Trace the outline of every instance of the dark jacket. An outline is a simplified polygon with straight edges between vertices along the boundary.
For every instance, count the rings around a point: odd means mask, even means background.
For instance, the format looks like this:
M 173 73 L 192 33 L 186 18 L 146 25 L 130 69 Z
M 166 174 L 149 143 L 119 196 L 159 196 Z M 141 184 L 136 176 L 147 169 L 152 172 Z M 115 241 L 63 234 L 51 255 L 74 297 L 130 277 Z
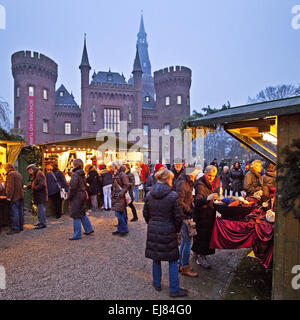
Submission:
M 104 187 L 108 185 L 112 185 L 113 180 L 112 179 L 112 175 L 111 171 L 109 171 L 108 169 L 104 169 L 100 171 L 100 182 L 103 188 Z
M 187 176 L 185 181 L 184 179 L 180 184 L 177 184 L 177 186 L 176 191 L 178 195 L 178 199 L 179 203 L 182 207 L 185 219 L 192 218 L 193 208 L 194 207 L 193 200 L 193 194 L 194 184 L 192 180 L 191 180 L 189 176 Z
M 87 190 L 90 195 L 96 195 L 100 192 L 101 188 L 99 177 L 99 176 L 96 170 L 94 168 L 87 173 L 86 183 L 87 181 Z
M 171 171 L 172 171 L 174 175 L 173 184 L 173 190 L 175 191 L 177 187 L 177 185 L 181 184 L 186 178 L 185 167 L 183 166 L 181 170 L 178 173 L 175 168 L 174 166 Z
M 135 179 L 134 175 L 130 172 L 130 170 L 126 172 L 126 173 L 128 177 L 129 183 L 129 187 L 128 192 L 130 196 L 132 201 L 134 201 L 134 195 L 133 191 L 135 184 Z
M 223 170 L 221 173 L 221 175 L 222 185 L 223 189 L 230 189 L 231 181 L 230 175 L 231 175 L 230 171 L 227 171 L 226 174 Z
M 146 193 L 147 193 L 152 190 L 153 186 L 157 183 L 157 181 L 155 177 L 155 174 L 154 173 L 150 175 L 147 180 L 145 187 Z
M 32 191 L 33 200 L 35 204 L 39 205 L 40 204 L 45 204 L 48 200 L 48 192 L 46 178 L 44 174 L 41 170 L 37 169 L 33 173 L 31 185 L 30 187 Z
M 214 254 L 215 250 L 209 248 L 212 232 L 214 225 L 216 217 L 216 211 L 213 205 L 213 201 L 208 201 L 207 198 L 210 194 L 215 193 L 219 193 L 219 189 L 220 185 L 217 177 L 211 185 L 203 175 L 196 183 L 195 190 L 195 196 L 194 200 L 195 206 L 193 217 L 196 224 L 197 235 L 194 237 L 192 250 L 197 254 L 206 255 Z
M 145 220 L 148 225 L 147 232 L 146 250 L 145 255 L 146 257 L 156 261 L 176 261 L 179 256 L 177 237 L 177 233 L 179 233 L 181 228 L 183 217 L 182 207 L 179 204 L 177 193 L 173 191 L 170 185 L 158 183 L 153 186 L 152 191 L 147 194 L 143 211 L 143 215 Z
M 250 169 L 245 176 L 244 181 L 244 189 L 246 192 L 248 196 L 250 196 L 254 194 L 256 192 L 262 189 L 261 183 L 260 180 L 260 175 L 258 175 L 251 169 Z
M 8 199 L 9 199 L 13 202 L 18 201 L 24 199 L 23 182 L 23 178 L 21 174 L 17 171 L 15 169 L 11 169 L 6 175 L 7 176 L 5 186 L 5 192 Z
M 54 173 L 58 183 L 59 183 L 60 187 L 65 189 L 65 190 L 67 193 L 69 188 L 64 175 L 63 172 L 58 169 L 53 169 L 53 173 Z
M 233 192 L 239 192 L 243 190 L 243 184 L 244 176 L 242 168 L 232 168 L 231 172 L 230 173 L 230 178 L 232 179 L 231 188 Z
M 50 197 L 60 192 L 60 189 L 58 185 L 56 177 L 52 171 L 48 173 L 47 172 L 46 177 L 48 192 L 48 196 Z
M 112 196 L 111 194 L 112 202 L 112 210 L 118 212 L 124 212 L 126 209 L 127 204 L 126 203 L 125 195 L 127 191 L 128 191 L 130 186 L 128 177 L 125 172 L 125 167 L 121 167 L 119 171 L 113 177 Z
M 86 187 L 86 183 L 85 174 L 81 167 L 73 168 L 73 172 L 69 186 L 70 186 L 68 197 L 69 201 L 70 211 L 71 217 L 74 219 L 79 219 L 84 218 L 85 214 Z

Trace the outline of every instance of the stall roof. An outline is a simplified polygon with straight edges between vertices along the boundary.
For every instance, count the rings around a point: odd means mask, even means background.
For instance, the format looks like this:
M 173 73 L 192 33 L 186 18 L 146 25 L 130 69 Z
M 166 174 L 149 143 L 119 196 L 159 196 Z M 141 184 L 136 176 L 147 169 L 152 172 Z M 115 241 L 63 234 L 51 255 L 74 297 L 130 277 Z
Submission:
M 97 137 L 95 136 L 87 136 L 89 137 L 84 137 L 73 139 L 61 141 L 57 141 L 39 145 L 46 148 L 53 146 L 65 146 L 77 148 L 85 148 L 96 149 L 104 143 L 107 141 L 100 141 L 102 140 L 97 141 Z M 127 149 L 131 148 L 134 144 L 128 141 L 127 142 Z M 117 138 L 116 139 L 117 149 L 120 145 L 120 141 L 124 141 Z M 126 141 L 123 142 L 126 143 Z
M 189 127 L 205 126 L 209 127 L 212 126 L 221 125 L 229 122 L 231 123 L 239 121 L 260 118 L 282 115 L 286 115 L 300 113 L 300 96 L 296 96 L 288 98 L 252 104 L 233 107 L 229 109 L 215 113 L 211 115 L 189 121 L 188 124 Z

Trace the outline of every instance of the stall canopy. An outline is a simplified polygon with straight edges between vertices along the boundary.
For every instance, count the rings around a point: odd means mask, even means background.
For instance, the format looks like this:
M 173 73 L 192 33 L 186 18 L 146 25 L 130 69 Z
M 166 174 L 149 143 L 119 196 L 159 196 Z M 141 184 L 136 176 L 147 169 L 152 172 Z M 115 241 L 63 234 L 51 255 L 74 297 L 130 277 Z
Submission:
M 0 161 L 3 163 L 10 163 L 15 164 L 22 149 L 26 144 L 22 138 L 18 136 L 13 135 L 6 132 L 4 129 L 0 128 Z
M 194 129 L 198 128 L 211 131 L 222 128 L 229 134 L 250 149 L 254 151 L 270 162 L 275 163 L 277 162 L 277 117 L 283 115 L 292 115 L 300 112 L 300 96 L 288 98 L 234 107 L 208 116 L 189 121 L 188 123 L 188 127 Z

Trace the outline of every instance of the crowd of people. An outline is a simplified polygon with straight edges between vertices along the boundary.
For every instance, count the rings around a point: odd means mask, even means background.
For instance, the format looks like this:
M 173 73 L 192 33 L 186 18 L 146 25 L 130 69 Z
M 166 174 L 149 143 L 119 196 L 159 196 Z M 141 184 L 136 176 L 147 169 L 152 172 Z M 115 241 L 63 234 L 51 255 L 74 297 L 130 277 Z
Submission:
M 103 211 L 113 211 L 118 220 L 117 230 L 111 235 L 123 237 L 129 233 L 127 207 L 132 211 L 132 222 L 137 221 L 138 217 L 135 203 L 144 200 L 143 216 L 147 226 L 147 238 L 145 256 L 153 261 L 152 273 L 153 277 L 153 286 L 157 291 L 161 291 L 161 261 L 169 262 L 170 297 L 182 297 L 187 295 L 188 291 L 180 287 L 179 280 L 179 274 L 190 277 L 197 277 L 198 273 L 190 266 L 190 256 L 194 257 L 196 264 L 210 270 L 211 266 L 208 256 L 216 253 L 209 246 L 216 217 L 214 202 L 221 195 L 240 194 L 252 195 L 259 191 L 263 196 L 268 197 L 270 188 L 275 187 L 276 167 L 270 163 L 264 170 L 262 161 L 256 159 L 249 164 L 247 171 L 243 169 L 239 160 L 235 161 L 231 169 L 224 161 L 218 165 L 216 158 L 210 165 L 205 165 L 203 169 L 196 165 L 191 166 L 186 162 L 176 158 L 171 168 L 158 162 L 153 166 L 139 162 L 132 166 L 125 162 L 113 162 L 106 165 L 102 164 L 97 168 L 89 164 L 85 166 L 81 159 L 75 159 L 73 163 L 72 176 L 68 185 L 64 176 L 55 164 L 47 166 L 45 173 L 33 164 L 29 165 L 27 169 L 31 176 L 31 182 L 24 187 L 22 174 L 18 173 L 12 164 L 5 164 L 6 177 L 5 190 L 7 199 L 10 203 L 12 228 L 8 235 L 22 232 L 24 224 L 23 205 L 24 189 L 31 190 L 33 201 L 36 206 L 39 223 L 35 226 L 36 230 L 46 228 L 46 203 L 51 197 L 55 208 L 55 214 L 57 219 L 61 218 L 63 195 L 67 195 L 70 215 L 73 219 L 73 234 L 68 240 L 80 240 L 82 236 L 82 226 L 86 235 L 94 234 L 94 229 L 89 218 L 86 205 L 90 203 L 90 211 L 100 210 L 103 204 Z

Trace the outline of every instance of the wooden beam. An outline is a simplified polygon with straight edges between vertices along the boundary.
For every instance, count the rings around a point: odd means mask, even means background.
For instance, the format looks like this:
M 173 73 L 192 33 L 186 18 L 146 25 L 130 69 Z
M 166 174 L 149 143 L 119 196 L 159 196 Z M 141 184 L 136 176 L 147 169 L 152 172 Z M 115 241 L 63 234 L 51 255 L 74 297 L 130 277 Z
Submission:
M 272 119 L 261 119 L 257 120 L 243 121 L 226 124 L 225 123 L 224 128 L 225 130 L 230 129 L 235 129 L 253 127 L 269 127 L 275 124 L 276 122 L 276 120 Z

